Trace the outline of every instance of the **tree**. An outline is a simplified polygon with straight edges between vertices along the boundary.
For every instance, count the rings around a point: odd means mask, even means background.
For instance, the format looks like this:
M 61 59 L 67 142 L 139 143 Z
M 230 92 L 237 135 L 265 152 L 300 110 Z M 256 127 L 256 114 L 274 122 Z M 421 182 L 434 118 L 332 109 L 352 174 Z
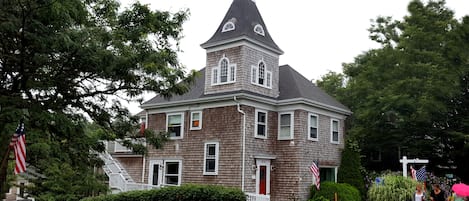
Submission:
M 424 3 L 418 0 L 413 0 L 408 7 L 409 15 L 400 21 L 387 17 L 378 17 L 370 28 L 370 38 L 381 44 L 380 48 L 368 51 L 356 57 L 353 63 L 344 64 L 345 87 L 335 90 L 343 92 L 337 94 L 354 113 L 351 128 L 348 133 L 358 139 L 365 158 L 365 166 L 374 169 L 399 169 L 398 159 L 403 156 L 425 158 L 430 159 L 430 169 L 440 173 L 447 171 L 456 171 L 460 177 L 469 179 L 467 172 L 467 162 L 461 158 L 468 155 L 468 141 L 469 131 L 467 125 L 467 76 L 469 69 L 468 38 L 469 34 L 468 17 L 458 21 L 454 17 L 453 12 L 446 7 L 444 1 L 431 1 Z M 376 152 L 377 156 L 378 162 L 370 159 Z
M 132 124 L 136 122 L 118 100 L 132 101 L 141 99 L 139 95 L 146 91 L 151 91 L 167 97 L 173 94 L 181 94 L 187 91 L 195 76 L 192 71 L 189 75 L 177 60 L 178 42 L 181 36 L 182 24 L 187 17 L 187 11 L 172 13 L 161 11 L 151 11 L 148 6 L 137 3 L 133 4 L 130 9 L 119 11 L 119 3 L 114 0 L 20 0 L 16 1 L 0 1 L 0 115 L 1 145 L 0 149 L 3 153 L 20 118 L 25 118 L 29 167 L 33 168 L 44 176 L 33 181 L 35 185 L 31 192 L 39 200 L 60 199 L 77 200 L 90 194 L 89 186 L 99 186 L 92 168 L 101 164 L 89 150 L 102 150 L 103 146 L 98 141 L 99 137 L 86 133 L 87 121 L 91 120 L 102 129 L 108 138 L 122 138 L 137 127 L 123 126 L 123 123 Z

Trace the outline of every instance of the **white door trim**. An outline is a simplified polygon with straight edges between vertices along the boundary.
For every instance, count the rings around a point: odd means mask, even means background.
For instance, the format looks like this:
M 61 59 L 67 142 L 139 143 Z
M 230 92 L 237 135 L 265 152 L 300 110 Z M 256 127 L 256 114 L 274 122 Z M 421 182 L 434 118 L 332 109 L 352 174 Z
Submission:
M 150 160 L 149 162 L 149 166 L 148 183 L 149 185 L 153 185 L 153 181 L 154 165 L 159 165 L 158 172 L 158 177 L 157 186 L 161 186 L 161 185 L 163 181 L 163 160 Z
M 266 166 L 266 195 L 270 195 L 270 178 L 271 166 L 271 162 L 270 160 L 262 159 L 256 159 L 256 194 L 259 194 L 260 192 L 259 186 L 260 182 L 260 166 Z

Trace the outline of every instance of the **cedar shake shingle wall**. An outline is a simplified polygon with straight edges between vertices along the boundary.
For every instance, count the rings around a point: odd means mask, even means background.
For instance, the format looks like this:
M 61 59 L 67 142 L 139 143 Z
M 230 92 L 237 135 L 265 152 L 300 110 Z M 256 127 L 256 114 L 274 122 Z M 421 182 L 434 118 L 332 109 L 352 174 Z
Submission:
M 230 106 L 226 107 L 222 107 L 206 109 L 202 111 L 202 130 L 190 130 L 190 111 L 184 111 L 185 115 L 184 120 L 184 138 L 179 140 L 170 140 L 164 145 L 163 149 L 157 150 L 153 148 L 149 147 L 149 151 L 146 164 L 146 171 L 145 182 L 148 183 L 149 160 L 166 160 L 175 159 L 182 160 L 182 183 L 189 183 L 212 184 L 237 187 L 241 187 L 241 128 L 242 115 L 237 110 L 236 106 Z M 218 175 L 213 176 L 203 175 L 204 151 L 204 146 L 206 142 L 219 142 L 219 164 Z M 149 114 L 149 128 L 161 131 L 165 131 L 166 113 Z
M 341 152 L 344 147 L 344 121 L 339 119 L 339 140 L 340 144 L 334 144 L 330 142 L 331 136 L 331 118 L 327 116 L 316 114 L 319 118 L 319 124 L 318 141 L 314 141 L 308 140 L 308 112 L 303 110 L 298 110 L 299 118 L 294 120 L 300 124 L 305 125 L 298 129 L 300 134 L 301 134 L 298 146 L 303 147 L 299 152 L 302 157 L 299 170 L 298 171 L 302 178 L 298 195 L 302 200 L 306 200 L 308 198 L 312 182 L 312 174 L 309 170 L 313 160 L 319 160 L 319 166 L 336 167 L 340 166 Z
M 285 201 L 295 197 L 303 200 L 307 200 L 312 182 L 312 176 L 309 170 L 312 160 L 320 159 L 320 166 L 328 166 L 332 167 L 339 166 L 341 152 L 344 140 L 344 122 L 340 119 L 340 144 L 330 144 L 331 118 L 325 115 L 317 114 L 319 118 L 319 138 L 318 142 L 308 140 L 308 112 L 304 110 L 294 110 L 294 140 L 277 140 L 278 134 L 278 111 L 268 111 L 267 126 L 267 139 L 254 138 L 255 124 L 255 107 L 243 105 L 241 109 L 246 113 L 246 151 L 245 192 L 255 193 L 256 189 L 256 170 L 252 168 L 256 163 L 256 157 L 266 156 L 276 158 L 271 160 L 271 164 L 274 168 L 271 172 L 271 201 Z M 145 183 L 148 183 L 149 160 L 166 160 L 175 159 L 182 160 L 182 183 L 193 183 L 214 184 L 241 188 L 241 163 L 242 117 L 234 104 L 233 106 L 204 109 L 203 113 L 202 130 L 190 131 L 190 111 L 184 111 L 184 121 L 185 125 L 184 138 L 180 140 L 168 140 L 163 149 L 157 150 L 150 148 L 145 167 Z M 203 176 L 204 144 L 205 142 L 219 142 L 219 170 L 217 176 Z M 166 112 L 148 115 L 148 128 L 160 131 L 166 131 Z
M 217 51 L 207 53 L 207 59 L 205 75 L 206 76 L 205 83 L 205 94 L 211 94 L 230 91 L 245 90 L 253 92 L 272 97 L 277 97 L 279 93 L 278 82 L 279 73 L 278 62 L 279 58 L 244 45 Z M 231 64 L 236 64 L 236 83 L 217 85 L 212 86 L 212 70 L 214 67 L 218 67 L 220 61 L 224 54 L 229 60 Z M 251 83 L 251 66 L 257 66 L 262 59 L 266 65 L 266 70 L 272 72 L 272 89 L 267 88 L 255 85 Z
M 234 91 L 242 89 L 242 85 L 245 75 L 245 71 L 242 66 L 243 60 L 241 52 L 241 47 L 240 46 L 213 52 L 207 53 L 205 77 L 205 94 L 210 94 L 229 91 Z M 212 86 L 212 79 L 213 81 L 212 70 L 213 68 L 218 67 L 220 61 L 223 57 L 224 54 L 228 59 L 231 64 L 236 64 L 236 74 L 235 83 L 216 85 Z
M 133 157 L 117 156 L 119 157 L 114 156 L 114 158 L 118 160 L 123 167 L 136 183 L 141 183 L 142 180 L 141 179 L 143 158 L 141 157 Z

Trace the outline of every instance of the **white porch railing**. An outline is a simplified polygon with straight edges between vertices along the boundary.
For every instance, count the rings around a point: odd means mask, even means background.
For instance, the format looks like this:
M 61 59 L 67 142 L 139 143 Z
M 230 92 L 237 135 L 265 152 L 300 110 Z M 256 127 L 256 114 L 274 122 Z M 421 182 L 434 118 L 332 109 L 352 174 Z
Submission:
M 257 194 L 251 193 L 246 193 L 246 201 L 270 201 L 270 196 L 268 195 Z
M 107 151 L 102 153 L 98 153 L 99 156 L 104 162 L 103 170 L 109 178 L 109 186 L 113 189 L 112 193 L 116 193 L 129 191 L 136 190 L 146 190 L 155 188 L 159 188 L 157 186 L 149 185 L 148 184 L 136 183 L 118 161 L 111 156 Z

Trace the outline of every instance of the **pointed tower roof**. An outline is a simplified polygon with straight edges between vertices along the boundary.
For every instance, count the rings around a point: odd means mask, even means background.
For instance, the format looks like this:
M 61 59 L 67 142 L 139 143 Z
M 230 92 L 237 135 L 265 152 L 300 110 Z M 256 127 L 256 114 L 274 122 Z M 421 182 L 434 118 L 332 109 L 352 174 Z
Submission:
M 272 39 L 267 29 L 260 13 L 254 1 L 252 0 L 233 0 L 231 5 L 223 20 L 214 34 L 209 40 L 201 45 L 204 49 L 242 40 L 246 40 L 254 43 L 275 52 L 279 54 L 283 54 L 283 52 Z

